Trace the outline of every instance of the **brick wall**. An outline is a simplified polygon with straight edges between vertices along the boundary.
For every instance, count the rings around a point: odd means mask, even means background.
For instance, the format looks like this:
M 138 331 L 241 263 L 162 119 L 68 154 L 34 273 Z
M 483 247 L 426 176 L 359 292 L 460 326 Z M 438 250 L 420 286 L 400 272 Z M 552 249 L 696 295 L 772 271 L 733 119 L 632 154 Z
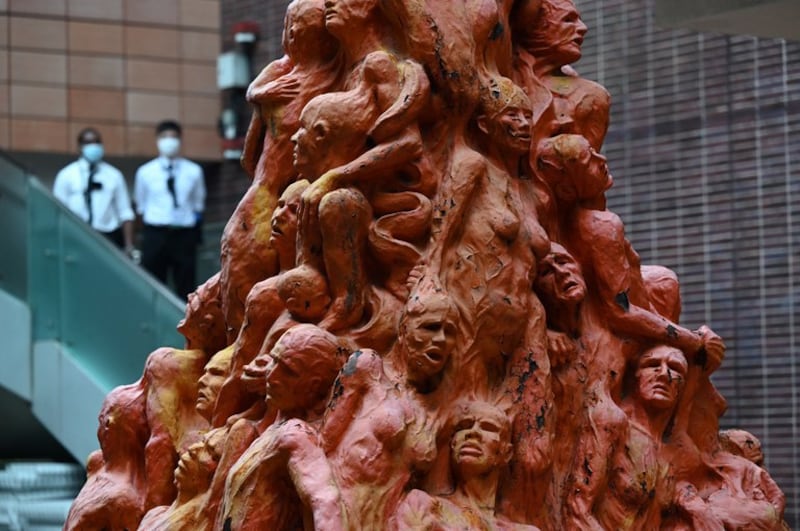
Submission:
M 154 154 L 153 125 L 163 118 L 179 119 L 185 126 L 185 153 L 194 159 L 217 160 L 220 151 L 216 128 L 220 99 L 216 87 L 216 60 L 220 46 L 220 0 L 0 0 L 0 147 L 13 151 L 57 153 L 74 152 L 77 132 L 88 124 L 98 127 L 104 137 L 107 152 L 113 156 L 149 156 Z

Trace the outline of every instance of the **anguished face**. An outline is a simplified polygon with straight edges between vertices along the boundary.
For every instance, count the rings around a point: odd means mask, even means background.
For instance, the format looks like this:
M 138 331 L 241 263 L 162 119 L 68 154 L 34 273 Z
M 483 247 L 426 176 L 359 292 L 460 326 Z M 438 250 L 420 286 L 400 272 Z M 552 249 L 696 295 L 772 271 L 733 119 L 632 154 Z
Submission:
M 636 372 L 637 397 L 649 407 L 663 410 L 673 408 L 677 403 L 678 398 L 685 382 L 688 366 L 685 356 L 680 350 L 667 346 L 658 346 L 643 353 L 639 359 Z
M 488 404 L 476 401 L 470 403 L 466 409 L 459 415 L 451 441 L 451 459 L 458 474 L 462 479 L 482 475 L 507 463 L 511 456 L 510 431 L 510 422 L 507 416 L 499 409 Z
M 582 302 L 586 295 L 586 285 L 579 265 L 564 247 L 552 241 L 550 253 L 540 261 L 537 276 L 534 285 L 536 291 L 542 299 L 546 306 L 553 307 L 564 305 L 574 305 Z
M 401 324 L 401 339 L 406 351 L 407 378 L 413 383 L 422 383 L 436 376 L 443 370 L 449 359 L 455 343 L 456 334 L 455 311 L 449 298 L 445 296 L 434 295 L 425 299 L 424 308 L 420 311 L 409 312 L 405 315 Z

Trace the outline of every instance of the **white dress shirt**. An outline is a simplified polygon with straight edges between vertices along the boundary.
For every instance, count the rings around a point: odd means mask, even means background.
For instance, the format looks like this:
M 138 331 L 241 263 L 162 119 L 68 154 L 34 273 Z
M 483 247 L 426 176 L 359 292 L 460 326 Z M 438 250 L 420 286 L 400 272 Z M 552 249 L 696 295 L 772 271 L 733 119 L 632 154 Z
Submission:
M 123 222 L 133 220 L 134 214 L 131 205 L 126 182 L 121 172 L 111 165 L 101 161 L 97 163 L 93 179 L 99 188 L 91 192 L 92 228 L 102 232 L 112 232 L 119 228 Z M 87 160 L 81 158 L 60 170 L 55 179 L 53 190 L 54 196 L 80 218 L 87 222 L 89 221 L 89 207 L 86 194 L 90 173 L 90 166 Z
M 199 165 L 187 159 L 179 157 L 172 159 L 159 157 L 142 165 L 136 172 L 134 194 L 137 212 L 142 215 L 145 224 L 160 226 L 187 227 L 194 227 L 197 220 L 196 214 L 203 212 L 206 193 L 203 171 Z M 168 187 L 169 168 L 170 162 L 175 180 L 174 188 L 175 192 L 174 198 Z

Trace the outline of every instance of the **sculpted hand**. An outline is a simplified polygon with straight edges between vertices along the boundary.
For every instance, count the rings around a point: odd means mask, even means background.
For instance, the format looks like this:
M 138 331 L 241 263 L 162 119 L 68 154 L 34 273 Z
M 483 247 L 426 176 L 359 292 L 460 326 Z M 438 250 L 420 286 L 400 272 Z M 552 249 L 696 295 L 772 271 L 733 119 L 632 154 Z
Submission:
M 569 336 L 563 333 L 550 330 L 547 331 L 548 347 L 548 351 L 551 363 L 553 367 L 557 367 L 571 361 L 577 355 L 577 351 L 575 343 Z
M 703 325 L 696 331 L 701 337 L 703 348 L 706 354 L 706 361 L 704 365 L 705 370 L 709 372 L 713 372 L 720 366 L 723 359 L 726 347 L 721 337 L 714 332 L 708 326 Z
M 323 197 L 337 186 L 336 178 L 336 174 L 330 172 L 326 172 L 306 188 L 302 195 L 299 213 L 301 230 L 305 233 L 311 229 L 315 224 L 318 217 L 318 212 L 320 203 Z

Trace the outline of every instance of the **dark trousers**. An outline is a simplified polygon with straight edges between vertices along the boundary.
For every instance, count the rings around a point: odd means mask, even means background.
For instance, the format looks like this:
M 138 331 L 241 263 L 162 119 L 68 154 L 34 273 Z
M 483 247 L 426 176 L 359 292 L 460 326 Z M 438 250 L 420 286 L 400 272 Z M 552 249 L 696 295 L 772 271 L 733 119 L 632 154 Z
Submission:
M 121 250 L 124 249 L 124 237 L 122 228 L 118 228 L 115 230 L 110 232 L 106 232 L 98 231 L 102 235 L 109 241 Z
M 168 273 L 171 273 L 176 293 L 185 300 L 189 294 L 196 288 L 196 269 L 197 233 L 195 228 L 178 228 L 144 225 L 142 237 L 142 266 L 163 283 L 167 282 Z

